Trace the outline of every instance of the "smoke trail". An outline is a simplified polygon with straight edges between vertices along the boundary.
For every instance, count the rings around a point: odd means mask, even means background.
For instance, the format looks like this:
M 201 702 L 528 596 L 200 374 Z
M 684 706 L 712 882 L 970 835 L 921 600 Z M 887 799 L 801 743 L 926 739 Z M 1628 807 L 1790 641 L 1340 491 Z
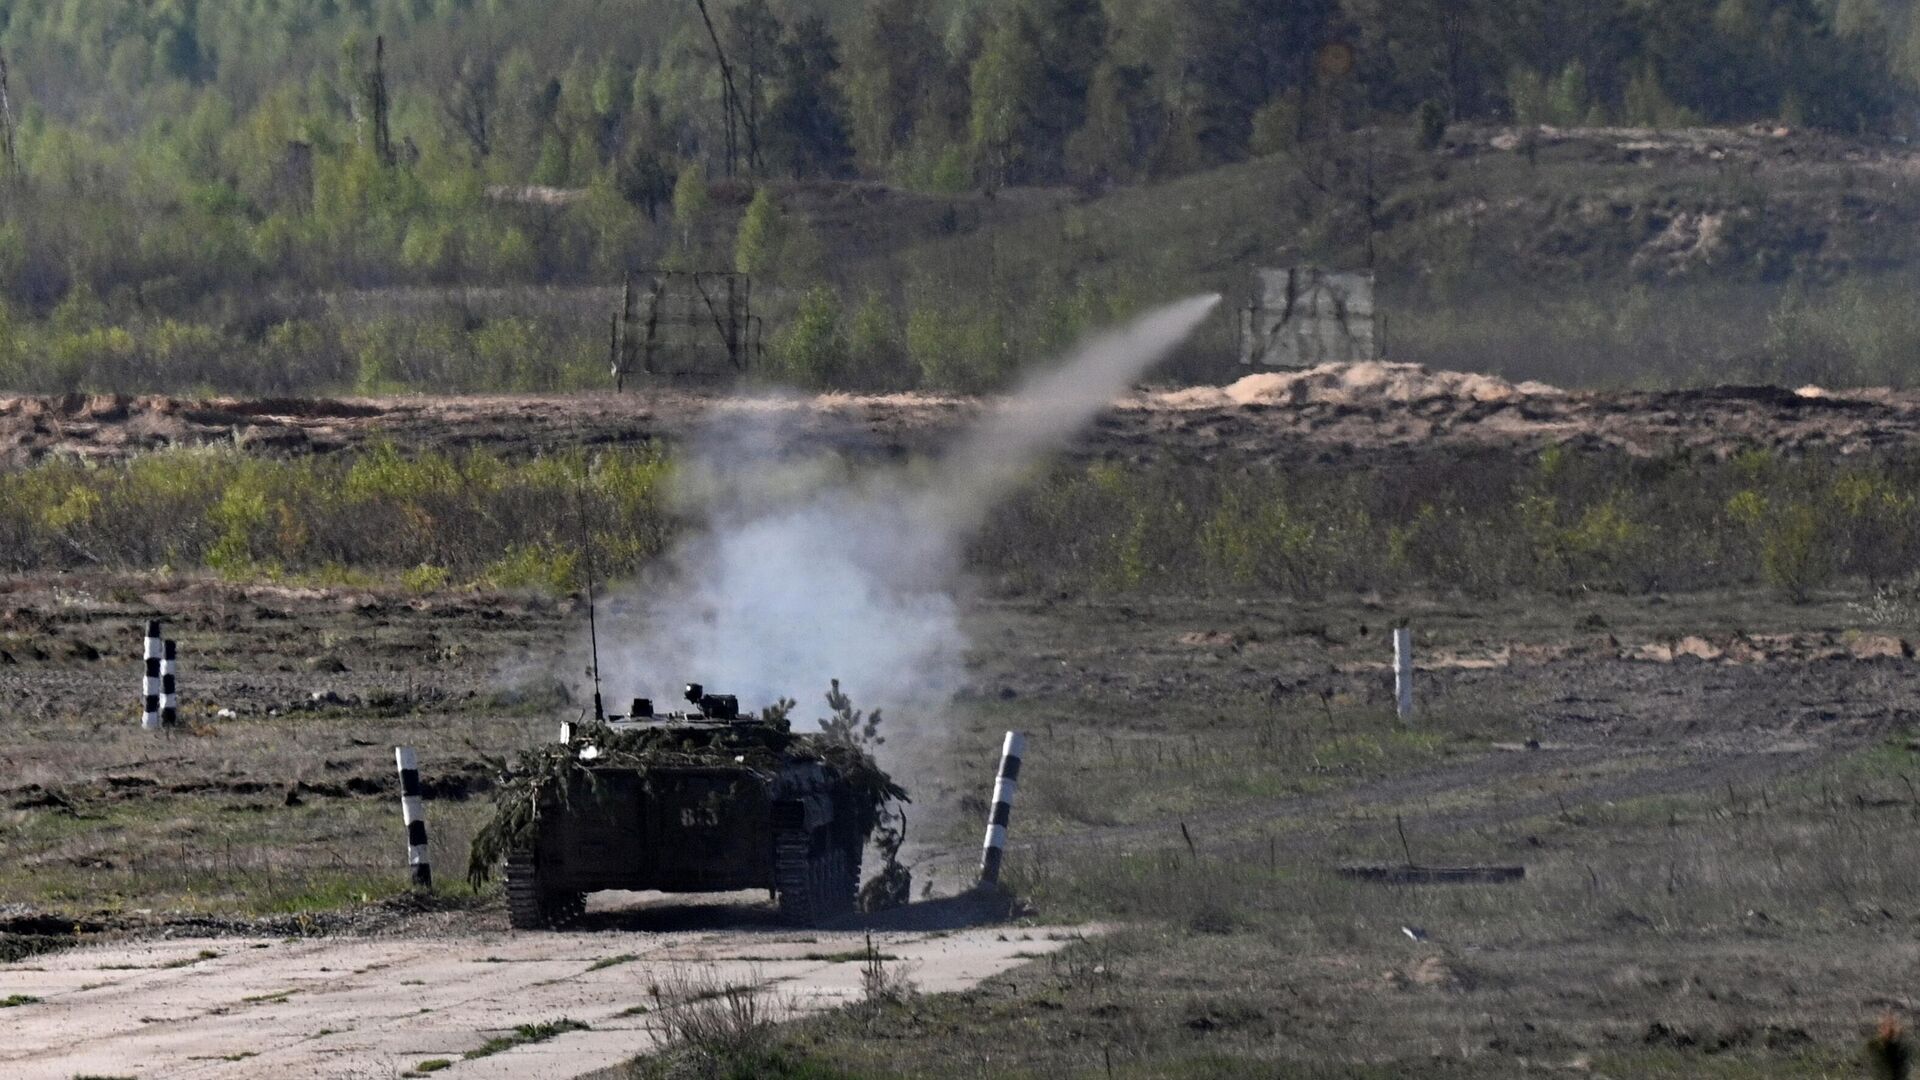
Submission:
M 830 678 L 839 678 L 858 704 L 893 708 L 936 705 L 959 687 L 964 644 L 957 598 L 962 544 L 1027 468 L 1058 447 L 1188 335 L 1219 299 L 1208 295 L 1170 305 L 1081 344 L 1061 365 L 1028 381 L 919 483 L 897 470 L 823 483 L 820 462 L 774 468 L 764 450 L 779 439 L 778 431 L 728 429 L 702 441 L 687 472 L 697 485 L 707 524 L 679 546 L 659 573 L 620 591 L 609 603 L 603 660 L 611 691 L 638 690 L 665 704 L 677 701 L 679 684 L 692 680 L 739 697 L 743 707 L 758 708 L 787 695 L 813 706 Z
M 1064 446 L 1103 409 L 1190 334 L 1219 301 L 1219 294 L 1207 294 L 1164 306 L 1120 327 L 1084 340 L 1060 365 L 1029 378 L 999 411 L 989 416 L 946 460 L 928 491 L 926 509 L 948 523 L 949 531 L 971 531 L 1031 465 Z

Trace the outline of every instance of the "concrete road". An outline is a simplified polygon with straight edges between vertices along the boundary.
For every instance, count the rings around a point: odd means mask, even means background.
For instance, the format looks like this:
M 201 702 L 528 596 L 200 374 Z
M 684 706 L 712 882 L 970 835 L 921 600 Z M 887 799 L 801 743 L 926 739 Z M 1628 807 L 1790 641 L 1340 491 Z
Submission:
M 487 934 L 435 939 L 314 938 L 288 939 L 235 938 L 155 940 L 83 948 L 0 966 L 0 1002 L 22 1001 L 0 1009 L 0 1075 L 12 1080 L 70 1080 L 77 1075 L 205 1080 L 367 1080 L 398 1077 L 435 1058 L 454 1062 L 434 1075 L 457 1080 L 561 1080 L 618 1064 L 656 1044 L 654 986 L 756 984 L 785 1016 L 857 1001 L 862 994 L 861 933 L 719 931 Z M 875 934 L 875 947 L 926 993 L 963 989 L 1024 959 L 1063 947 L 1072 935 L 1055 931 L 990 928 Z M 587 1024 L 588 1029 L 472 1059 L 463 1056 L 518 1026 L 563 1018 Z

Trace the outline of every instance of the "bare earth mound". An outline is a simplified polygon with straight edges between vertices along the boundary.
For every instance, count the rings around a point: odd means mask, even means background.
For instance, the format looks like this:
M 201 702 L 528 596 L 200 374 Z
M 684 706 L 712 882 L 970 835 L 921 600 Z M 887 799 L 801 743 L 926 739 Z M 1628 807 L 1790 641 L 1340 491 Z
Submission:
M 1138 392 L 1122 399 L 1071 447 L 1071 454 L 1094 458 L 1178 455 L 1245 464 L 1310 458 L 1332 460 L 1448 448 L 1489 448 L 1529 451 L 1563 443 L 1646 456 L 1684 450 L 1721 456 L 1751 447 L 1853 453 L 1920 443 L 1920 395 L 1895 391 L 1733 386 L 1662 392 L 1579 392 L 1473 373 L 1432 370 L 1413 364 L 1366 363 L 1247 375 L 1226 386 Z M 740 426 L 781 434 L 766 443 L 799 453 L 826 451 L 865 458 L 937 451 L 995 399 L 908 393 L 726 396 L 671 388 L 623 394 L 325 399 L 191 399 L 116 395 L 0 398 L 0 466 L 20 466 L 52 455 L 108 461 L 167 446 L 230 445 L 273 456 L 326 453 L 372 443 L 484 449 L 516 457 L 562 448 L 672 442 Z
M 1169 408 L 1220 408 L 1251 405 L 1338 405 L 1362 407 L 1435 401 L 1506 402 L 1528 397 L 1561 396 L 1563 391 L 1539 382 L 1512 383 L 1494 376 L 1450 371 L 1435 372 L 1419 364 L 1368 362 L 1351 364 L 1328 364 L 1297 372 L 1265 372 L 1248 375 L 1223 388 L 1198 387 L 1156 395 L 1152 402 Z

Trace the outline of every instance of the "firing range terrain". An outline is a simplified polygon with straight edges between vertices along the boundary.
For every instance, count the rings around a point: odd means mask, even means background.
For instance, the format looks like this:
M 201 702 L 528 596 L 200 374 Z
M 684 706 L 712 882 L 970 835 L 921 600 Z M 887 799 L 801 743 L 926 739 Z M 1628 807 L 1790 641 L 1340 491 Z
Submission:
M 1755 386 L 1627 393 L 1571 392 L 1544 385 L 1384 362 L 1246 377 L 1228 386 L 1139 392 L 1122 399 L 1071 445 L 1075 455 L 1147 461 L 1171 453 L 1237 467 L 1278 463 L 1306 455 L 1335 460 L 1386 454 L 1403 459 L 1452 450 L 1527 451 L 1563 444 L 1643 456 L 1688 451 L 1719 457 L 1753 448 L 1850 452 L 1906 447 L 1920 439 L 1920 393 Z M 233 446 L 270 457 L 327 454 L 384 443 L 442 449 L 482 449 L 518 458 L 564 448 L 671 443 L 740 423 L 777 425 L 784 453 L 896 458 L 937 452 L 984 409 L 980 398 L 921 394 L 726 397 L 665 390 L 630 394 L 304 399 L 186 399 L 119 395 L 0 398 L 0 460 L 16 466 L 56 456 L 106 462 L 168 447 Z
M 1744 1078 L 1857 1076 L 1870 1038 L 1915 1057 L 1920 774 L 1914 657 L 1920 642 L 1920 146 L 1920 0 L 793 0 L 86 4 L 9 0 L 0 19 L 0 1078 L 591 1076 L 593 1080 L 1595 1076 Z M 461 873 L 516 751 L 552 748 L 559 724 L 586 716 L 604 656 L 608 699 L 674 700 L 685 681 L 817 719 L 829 684 L 885 712 L 879 756 L 905 787 L 914 902 L 815 931 L 782 926 L 767 896 L 601 895 L 565 933 L 512 932 L 499 878 Z M 1278 348 L 1304 294 L 1285 282 L 1343 281 L 1330 312 L 1376 362 L 1240 377 L 1241 320 Z M 1002 735 L 1028 733 L 1001 893 L 969 893 Z M 137 729 L 141 629 L 153 619 L 180 644 L 181 722 L 162 735 Z M 436 887 L 409 889 L 394 746 L 418 749 Z M 1397 716 L 1391 656 L 1411 635 L 1413 703 Z M 688 367 L 739 385 L 614 387 Z
M 416 1030 L 368 1014 L 379 987 L 310 969 L 357 970 L 426 941 L 477 964 L 541 944 L 506 932 L 496 884 L 473 894 L 456 881 L 493 778 L 485 758 L 542 739 L 579 708 L 583 604 L 572 594 L 292 576 L 286 581 L 98 565 L 15 573 L 0 594 L 2 929 L 15 960 L 0 970 L 13 1074 L 184 1075 L 156 1063 L 191 1060 L 207 1075 L 357 1076 L 447 1058 L 450 1074 L 572 1075 L 647 1049 L 658 1025 L 628 1011 L 674 969 L 655 952 L 689 942 L 700 964 L 818 949 L 797 973 L 767 960 L 754 981 L 852 1002 L 726 1048 L 682 1042 L 669 1063 L 746 1053 L 768 1071 L 807 1064 L 835 1075 L 1180 1075 L 1506 1075 L 1536 1064 L 1616 1076 L 1822 1076 L 1853 1068 L 1862 1039 L 1883 1013 L 1907 1019 L 1920 880 L 1899 855 L 1918 817 L 1913 606 L 1901 582 L 1852 576 L 1862 554 L 1801 580 L 1776 551 L 1794 529 L 1759 537 L 1755 569 L 1681 589 L 1593 559 L 1582 530 L 1634 548 L 1633 530 L 1578 515 L 1548 546 L 1559 585 L 1497 586 L 1444 559 L 1423 576 L 1380 579 L 1396 591 L 1330 586 L 1314 571 L 1189 590 L 1162 576 L 982 572 L 966 597 L 964 685 L 939 715 L 889 718 L 923 753 L 896 765 L 912 790 L 913 858 L 938 895 L 965 884 L 1000 732 L 1031 734 L 1008 869 L 1020 923 L 951 939 L 995 957 L 954 978 L 915 943 L 980 914 L 933 900 L 885 917 L 876 940 L 920 991 L 858 992 L 856 940 L 781 932 L 757 895 L 692 906 L 645 895 L 597 907 L 558 988 L 460 1007 L 408 983 L 445 977 L 417 960 L 395 961 L 390 997 L 434 1011 Z M 1336 478 L 1536 469 L 1551 444 L 1595 462 L 1726 459 L 1772 500 L 1766 469 L 1856 469 L 1896 500 L 1913 405 L 1900 395 L 1728 390 L 1666 395 L 1569 394 L 1444 373 L 1361 369 L 1127 398 L 1071 451 L 1098 471 L 1190 457 L 1193 477 L 1311 460 Z M 699 398 L 634 397 L 245 406 L 27 401 L 51 442 L 112 461 L 136 445 L 115 435 L 170 416 L 169 442 L 228 439 L 226 455 L 475 445 L 522 458 L 579 443 L 684 442 L 702 430 Z M 894 459 L 933 448 L 983 406 L 967 400 L 827 399 L 722 408 L 723 418 L 779 409 L 804 447 Z M 186 730 L 155 743 L 133 721 L 140 632 L 151 617 L 183 642 Z M 404 894 L 391 746 L 416 745 L 425 767 L 439 895 L 426 903 Z M 1406 863 L 1521 865 L 1526 880 L 1505 885 L 1388 887 L 1339 878 L 1342 863 Z M 207 988 L 91 1050 L 68 1034 L 125 1013 L 142 980 Z M 1393 719 L 1388 628 L 1403 616 L 1416 628 L 1419 698 L 1413 723 Z M 590 1026 L 484 1058 L 462 1057 L 510 1028 L 567 1018 Z M 303 437 L 232 439 L 232 417 Z M 1674 554 L 1675 565 L 1729 558 L 1731 549 Z M 1054 948 L 1089 922 L 1111 930 Z M 824 686 L 794 688 L 809 709 Z

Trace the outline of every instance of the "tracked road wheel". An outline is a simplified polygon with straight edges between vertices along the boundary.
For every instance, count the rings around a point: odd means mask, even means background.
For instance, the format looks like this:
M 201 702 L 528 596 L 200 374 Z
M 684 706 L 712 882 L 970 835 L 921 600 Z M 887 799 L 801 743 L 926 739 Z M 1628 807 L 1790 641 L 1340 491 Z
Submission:
M 510 927 L 526 930 L 561 928 L 578 920 L 584 912 L 584 893 L 555 891 L 543 887 L 537 865 L 531 854 L 517 854 L 508 857 L 505 863 L 505 887 Z
M 776 838 L 776 892 L 782 917 L 794 925 L 812 927 L 849 915 L 855 910 L 858 889 L 859 855 L 849 845 L 837 844 L 825 829 L 809 833 L 798 830 L 785 831 Z

